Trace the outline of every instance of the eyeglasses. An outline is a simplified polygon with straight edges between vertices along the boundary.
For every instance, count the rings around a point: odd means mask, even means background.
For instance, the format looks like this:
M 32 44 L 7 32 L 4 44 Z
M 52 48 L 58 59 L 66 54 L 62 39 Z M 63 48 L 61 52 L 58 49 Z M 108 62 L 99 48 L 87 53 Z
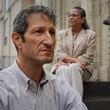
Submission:
M 76 13 L 72 14 L 68 14 L 68 17 L 76 17 L 81 15 L 79 14 L 74 14 Z

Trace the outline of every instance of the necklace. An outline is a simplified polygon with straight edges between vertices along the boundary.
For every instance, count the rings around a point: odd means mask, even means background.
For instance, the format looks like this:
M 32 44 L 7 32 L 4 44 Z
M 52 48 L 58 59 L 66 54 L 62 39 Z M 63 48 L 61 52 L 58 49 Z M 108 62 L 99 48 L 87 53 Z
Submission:
M 72 42 L 72 55 L 74 52 L 74 46 L 77 38 L 79 34 L 80 33 L 75 33 L 74 35 L 73 33 Z

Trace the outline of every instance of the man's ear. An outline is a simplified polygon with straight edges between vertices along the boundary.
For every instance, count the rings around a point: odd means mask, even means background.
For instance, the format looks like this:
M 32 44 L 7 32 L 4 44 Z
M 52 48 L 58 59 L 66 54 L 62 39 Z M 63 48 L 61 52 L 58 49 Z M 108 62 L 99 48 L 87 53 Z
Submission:
M 23 47 L 22 46 L 23 41 L 22 40 L 19 34 L 15 32 L 13 32 L 12 35 L 12 40 L 15 45 L 19 48 Z

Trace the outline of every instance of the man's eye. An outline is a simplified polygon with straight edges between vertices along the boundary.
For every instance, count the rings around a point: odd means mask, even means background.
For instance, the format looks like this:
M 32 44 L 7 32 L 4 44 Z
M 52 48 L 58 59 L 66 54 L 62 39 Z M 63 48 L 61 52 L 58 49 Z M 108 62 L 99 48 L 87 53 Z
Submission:
M 55 31 L 53 30 L 51 30 L 49 31 L 51 35 L 55 35 Z
M 35 33 L 43 33 L 43 30 L 36 30 Z

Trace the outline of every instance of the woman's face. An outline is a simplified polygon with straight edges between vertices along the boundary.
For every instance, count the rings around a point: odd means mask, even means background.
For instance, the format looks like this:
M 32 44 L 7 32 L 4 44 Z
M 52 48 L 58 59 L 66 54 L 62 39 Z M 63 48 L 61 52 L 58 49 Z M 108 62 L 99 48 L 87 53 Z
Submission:
M 69 26 L 71 27 L 75 27 L 82 26 L 82 24 L 84 21 L 84 17 L 81 17 L 81 16 L 78 10 L 76 9 L 70 9 L 69 13 L 68 14 L 68 18 Z

